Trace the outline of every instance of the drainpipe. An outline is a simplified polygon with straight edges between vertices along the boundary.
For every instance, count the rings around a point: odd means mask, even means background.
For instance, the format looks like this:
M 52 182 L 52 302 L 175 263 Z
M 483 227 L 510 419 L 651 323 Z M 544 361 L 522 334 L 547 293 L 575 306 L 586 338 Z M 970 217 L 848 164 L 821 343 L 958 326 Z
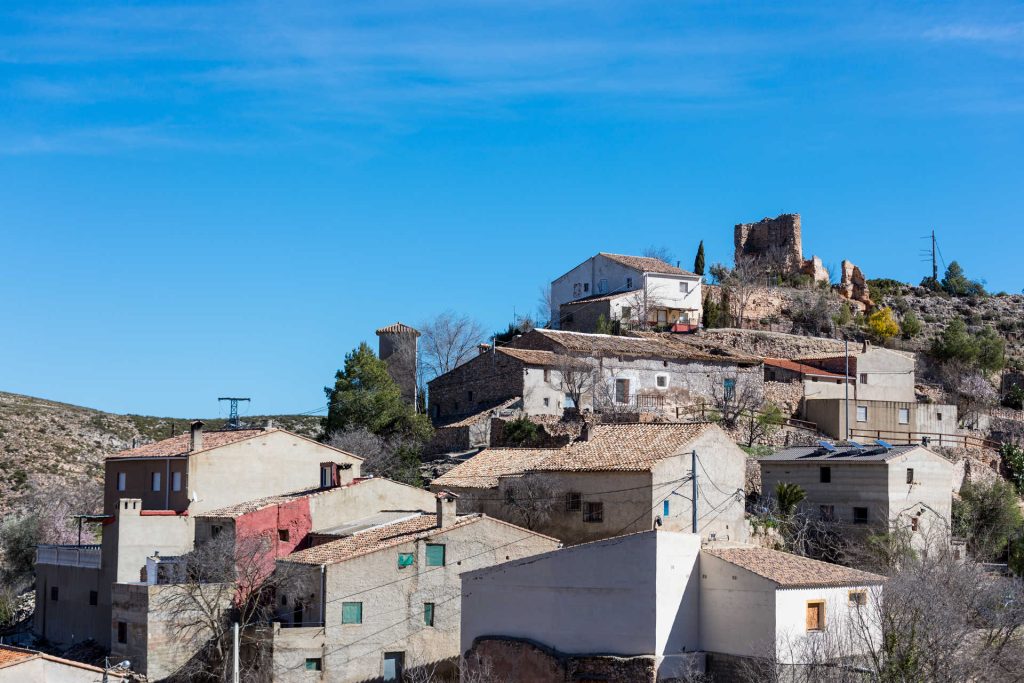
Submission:
M 164 484 L 165 498 L 165 505 L 164 509 L 169 511 L 169 496 L 171 483 L 170 466 L 170 459 L 165 459 L 166 467 L 166 476 Z
M 850 436 L 849 413 L 849 345 L 848 338 L 844 339 L 845 363 L 845 376 L 844 380 L 845 388 L 845 398 L 844 402 L 845 418 L 845 439 L 848 443 Z
M 325 628 L 326 624 L 326 606 L 327 602 L 326 597 L 326 565 L 321 565 L 321 627 Z
M 691 453 L 692 490 L 692 533 L 698 534 L 698 510 L 697 512 L 698 496 L 697 465 L 697 454 L 695 449 Z

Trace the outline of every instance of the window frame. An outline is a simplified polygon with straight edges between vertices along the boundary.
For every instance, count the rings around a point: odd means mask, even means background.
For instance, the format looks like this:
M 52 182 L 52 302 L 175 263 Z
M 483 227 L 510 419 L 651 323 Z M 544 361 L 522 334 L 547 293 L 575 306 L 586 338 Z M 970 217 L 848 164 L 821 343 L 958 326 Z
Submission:
M 182 490 L 183 474 L 181 471 L 173 471 L 171 477 L 171 490 L 174 492 L 179 492 Z
M 425 550 L 426 566 L 431 567 L 442 567 L 447 566 L 446 553 L 446 544 L 428 543 L 425 546 Z M 437 558 L 431 558 L 431 549 L 440 548 L 440 563 L 435 562 Z
M 580 512 L 582 511 L 582 494 L 579 492 L 571 491 L 565 493 L 564 503 L 565 501 L 565 512 L 569 513 Z
M 128 640 L 128 627 L 127 622 L 123 621 L 117 621 L 117 642 L 121 644 L 127 644 Z
M 89 590 L 89 606 L 98 606 L 98 591 L 94 590 Z
M 910 420 L 910 408 L 898 408 L 897 418 L 898 424 L 904 425 L 908 425 Z
M 689 294 L 690 291 L 689 286 L 689 282 L 685 281 L 679 281 L 679 292 L 685 294 Z
M 362 625 L 363 621 L 363 603 L 360 601 L 342 601 L 341 625 L 346 626 Z M 354 617 L 350 615 L 346 617 L 346 609 L 355 610 L 358 612 Z
M 316 671 L 321 672 L 323 669 L 322 662 L 322 658 L 317 657 L 313 658 L 305 658 L 304 671 Z
M 436 611 L 436 603 L 432 602 L 423 602 L 424 608 L 423 612 L 424 616 L 424 623 L 425 627 L 435 627 Z
M 862 589 L 856 589 L 848 591 L 848 605 L 858 607 L 858 608 L 866 606 L 868 598 L 867 591 Z
M 906 469 L 906 483 L 910 485 L 914 484 L 914 479 L 915 473 L 914 468 L 910 467 Z
M 278 541 L 286 543 L 290 542 L 290 530 L 286 528 L 278 528 Z
M 819 483 L 831 483 L 832 479 L 831 466 L 819 466 Z
M 864 405 L 857 405 L 855 417 L 856 417 L 856 422 L 860 423 L 864 423 L 868 422 L 868 406 Z
M 658 373 L 655 378 L 656 382 L 656 387 L 660 389 L 668 388 L 670 379 L 668 374 L 662 373 Z
M 59 602 L 59 586 L 55 585 L 50 586 L 50 600 L 54 602 Z
M 805 628 L 807 632 L 824 632 L 827 626 L 826 613 L 826 601 L 823 599 L 806 600 L 805 613 Z M 817 610 L 816 627 L 812 628 L 807 625 L 806 617 L 813 606 Z
M 855 506 L 852 508 L 853 512 L 853 524 L 858 525 L 864 525 L 868 524 L 869 518 L 869 507 Z M 863 510 L 865 513 L 861 516 L 857 515 L 859 510 Z
M 158 471 L 153 471 L 155 472 L 151 472 L 151 492 L 160 492 L 162 485 L 162 473 Z
M 582 512 L 582 521 L 585 523 L 591 523 L 598 524 L 603 523 L 603 501 L 584 501 Z
M 127 473 L 123 471 L 117 473 L 116 488 L 117 492 L 122 492 L 126 491 L 127 483 Z
M 867 385 L 869 384 L 868 377 L 868 373 L 864 372 L 860 373 L 859 374 L 859 383 L 863 385 Z
M 415 553 L 403 553 L 399 552 L 397 560 L 397 568 L 400 570 L 410 567 L 415 566 Z M 403 558 L 407 558 L 407 562 L 403 563 Z

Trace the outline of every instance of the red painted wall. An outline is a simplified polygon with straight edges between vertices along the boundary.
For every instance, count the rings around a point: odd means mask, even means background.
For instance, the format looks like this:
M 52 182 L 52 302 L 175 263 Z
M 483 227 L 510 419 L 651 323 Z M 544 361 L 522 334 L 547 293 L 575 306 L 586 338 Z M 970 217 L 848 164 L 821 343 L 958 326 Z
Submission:
M 312 527 L 308 498 L 302 497 L 285 503 L 265 508 L 235 518 L 235 539 L 244 539 L 255 535 L 266 537 L 274 551 L 272 556 L 268 554 L 266 570 L 268 573 L 274 569 L 274 560 L 292 553 L 304 542 Z M 280 530 L 288 530 L 288 541 L 281 540 Z

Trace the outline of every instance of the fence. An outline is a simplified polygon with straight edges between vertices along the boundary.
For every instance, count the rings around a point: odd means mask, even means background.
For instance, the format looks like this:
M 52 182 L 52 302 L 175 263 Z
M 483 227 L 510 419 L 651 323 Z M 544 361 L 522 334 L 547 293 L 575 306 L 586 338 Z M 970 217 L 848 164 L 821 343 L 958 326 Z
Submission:
M 930 432 L 901 432 L 882 430 L 850 429 L 850 438 L 870 438 L 885 441 L 894 445 L 904 445 L 921 444 L 926 438 L 930 446 L 949 447 L 965 447 L 999 449 L 1002 442 L 966 434 L 949 434 Z
M 41 564 L 90 568 L 101 568 L 101 545 L 38 545 L 36 555 L 36 563 Z

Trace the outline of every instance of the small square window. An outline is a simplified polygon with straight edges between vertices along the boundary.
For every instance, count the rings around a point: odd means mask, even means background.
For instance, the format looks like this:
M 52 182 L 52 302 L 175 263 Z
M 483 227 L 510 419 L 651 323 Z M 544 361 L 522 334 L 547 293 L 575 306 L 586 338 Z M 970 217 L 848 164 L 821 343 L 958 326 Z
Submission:
M 547 368 L 543 370 L 543 379 L 546 383 L 551 381 L 551 370 Z
M 858 405 L 856 408 L 856 422 L 867 422 L 868 418 L 868 410 L 867 406 Z
M 807 602 L 806 615 L 806 631 L 823 631 L 825 628 L 825 603 L 822 601 Z
M 867 605 L 867 591 L 849 591 L 848 596 L 848 601 L 850 605 L 859 607 Z
M 679 290 L 680 292 L 685 294 L 689 292 L 689 285 L 688 283 L 684 281 L 679 283 Z
M 943 415 L 941 412 L 937 412 L 936 414 L 936 418 L 938 421 L 942 421 L 943 417 Z
M 627 277 L 626 280 L 626 288 L 630 290 L 633 286 L 633 280 L 631 277 Z
M 868 524 L 868 507 L 853 507 L 853 524 Z
M 426 544 L 426 566 L 445 566 L 446 562 L 445 544 Z
M 289 542 L 290 538 L 290 533 L 289 529 L 278 529 L 279 542 Z
M 548 397 L 544 397 L 543 399 L 543 403 L 544 407 L 550 407 L 550 398 Z
M 868 374 L 866 373 L 860 373 L 859 377 L 860 379 L 859 380 L 861 384 L 868 384 Z
M 123 621 L 119 621 L 117 624 L 117 642 L 123 644 L 127 643 L 127 623 Z
M 565 494 L 565 512 L 578 512 L 582 510 L 581 494 L 577 492 L 569 492 Z
M 911 530 L 915 532 L 919 531 L 919 516 L 915 516 L 911 518 Z
M 667 387 L 668 383 L 668 377 L 665 375 L 657 375 L 656 378 L 656 386 L 659 388 L 663 388 Z
M 425 626 L 432 627 L 434 626 L 435 609 L 435 603 L 429 602 L 424 604 L 424 622 Z
M 89 605 L 94 606 L 98 605 L 98 591 L 89 591 Z
M 59 588 L 56 586 L 51 586 L 50 591 L 50 597 L 51 601 L 59 601 Z
M 586 523 L 603 523 L 603 502 L 587 502 L 584 504 L 583 517 L 583 521 Z
M 354 625 L 362 623 L 362 602 L 342 602 L 342 624 L 350 624 Z
M 398 568 L 401 569 L 415 565 L 415 553 L 399 553 L 398 558 Z
M 906 484 L 914 484 L 914 468 L 906 468 Z
M 632 313 L 631 306 L 622 306 L 620 310 L 620 318 L 624 320 L 630 320 Z
M 307 658 L 305 661 L 305 670 L 310 671 L 322 671 L 322 658 Z
M 126 472 L 119 472 L 117 475 L 117 490 L 122 492 L 126 490 Z
M 830 466 L 820 466 L 819 469 L 819 479 L 820 483 L 831 483 L 831 470 Z
M 898 411 L 898 420 L 899 424 L 909 424 L 909 408 L 900 408 Z
M 211 525 L 210 530 L 210 534 L 211 538 L 217 538 L 222 530 L 222 525 Z

